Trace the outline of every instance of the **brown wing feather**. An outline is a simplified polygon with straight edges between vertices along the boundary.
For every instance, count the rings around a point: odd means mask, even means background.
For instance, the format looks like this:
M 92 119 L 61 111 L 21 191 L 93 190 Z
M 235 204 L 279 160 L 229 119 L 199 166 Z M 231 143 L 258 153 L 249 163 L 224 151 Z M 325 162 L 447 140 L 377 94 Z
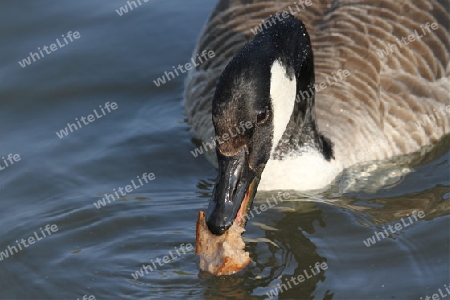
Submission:
M 315 60 L 316 84 L 325 83 L 327 87 L 316 94 L 317 116 L 320 131 L 334 142 L 336 155 L 346 167 L 354 163 L 375 159 L 385 159 L 389 157 L 418 151 L 422 147 L 435 142 L 445 134 L 449 133 L 450 123 L 450 114 L 445 107 L 450 105 L 449 91 L 450 77 L 449 51 L 450 47 L 449 31 L 449 13 L 450 1 L 420 1 L 402 0 L 392 1 L 352 0 L 342 1 L 320 0 L 312 1 L 312 5 L 298 11 L 292 1 L 221 0 L 213 12 L 200 37 L 194 53 L 199 53 L 204 50 L 213 50 L 216 54 L 215 58 L 199 66 L 189 74 L 185 89 L 186 111 L 190 124 L 202 139 L 206 139 L 214 135 L 211 118 L 211 101 L 217 79 L 228 62 L 253 35 L 252 30 L 264 20 L 277 12 L 290 9 L 305 23 L 311 38 Z M 333 75 L 339 70 L 347 70 L 352 74 L 343 80 L 333 81 Z M 439 28 L 423 33 L 421 26 L 427 23 L 436 23 Z M 422 37 L 411 42 L 406 39 L 416 30 Z M 400 41 L 405 37 L 408 45 Z

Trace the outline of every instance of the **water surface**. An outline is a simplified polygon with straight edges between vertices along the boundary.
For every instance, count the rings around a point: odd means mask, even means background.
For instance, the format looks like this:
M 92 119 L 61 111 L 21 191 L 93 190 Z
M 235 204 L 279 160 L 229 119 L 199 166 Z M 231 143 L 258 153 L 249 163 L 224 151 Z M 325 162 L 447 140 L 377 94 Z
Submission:
M 255 216 L 249 221 L 245 235 L 252 262 L 245 270 L 232 276 L 218 278 L 199 271 L 197 258 L 192 249 L 137 279 L 132 274 L 188 244 L 195 245 L 195 226 L 198 210 L 206 210 L 216 172 L 203 156 L 195 157 L 189 152 L 196 147 L 183 113 L 182 96 L 185 73 L 158 87 L 152 82 L 174 66 L 189 62 L 199 33 L 215 3 L 203 0 L 175 1 L 151 0 L 121 16 L 115 11 L 127 2 L 115 0 L 66 2 L 54 1 L 4 2 L 1 6 L 1 39 L 0 156 L 19 154 L 21 158 L 0 172 L 0 252 L 17 245 L 17 241 L 38 235 L 41 239 L 0 261 L 0 299 L 80 299 L 86 294 L 100 299 L 263 299 L 279 284 L 303 274 L 317 263 L 326 263 L 327 269 L 280 294 L 279 299 L 418 299 L 437 292 L 450 282 L 449 211 L 449 140 L 443 142 L 396 185 L 373 193 L 361 191 L 341 194 L 337 185 L 316 196 L 290 191 L 291 198 Z M 18 62 L 45 45 L 49 46 L 70 31 L 79 31 L 80 37 L 23 68 Z M 400 222 L 415 210 L 424 212 L 425 217 L 368 247 L 363 243 L 377 231 Z M 56 133 L 83 116 L 87 118 L 95 110 L 102 116 L 61 138 Z M 133 179 L 139 187 L 98 209 L 94 203 L 130 184 Z M 272 197 L 272 193 L 259 193 L 255 201 L 258 207 Z M 58 230 L 43 238 L 41 231 L 47 225 L 56 225 Z M 155 179 L 139 185 L 144 173 L 154 173 Z M 107 102 L 118 104 L 115 110 L 100 112 Z

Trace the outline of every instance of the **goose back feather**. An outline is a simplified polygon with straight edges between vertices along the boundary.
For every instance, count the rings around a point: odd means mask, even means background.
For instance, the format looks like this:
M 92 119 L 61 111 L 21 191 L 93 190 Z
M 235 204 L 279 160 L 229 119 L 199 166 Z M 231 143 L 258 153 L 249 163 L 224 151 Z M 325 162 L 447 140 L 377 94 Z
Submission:
M 315 64 L 316 87 L 325 86 L 324 90 L 316 90 L 316 112 L 319 131 L 333 141 L 335 156 L 345 168 L 356 163 L 385 159 L 418 151 L 423 147 L 434 143 L 450 131 L 450 108 L 449 15 L 450 1 L 420 0 L 373 1 L 365 0 L 312 0 L 312 5 L 302 8 L 291 1 L 249 0 L 221 0 L 209 18 L 199 38 L 194 54 L 207 50 L 213 50 L 217 55 L 189 72 L 185 89 L 185 109 L 188 121 L 200 139 L 209 141 L 214 134 L 211 116 L 211 103 L 218 78 L 227 64 L 240 48 L 254 36 L 252 31 L 266 19 L 280 11 L 290 11 L 305 23 L 311 39 Z M 401 43 L 401 39 L 416 31 L 423 36 L 407 45 Z M 424 32 L 420 25 L 436 23 L 437 29 Z M 341 80 L 337 75 L 338 70 L 346 70 L 351 74 Z

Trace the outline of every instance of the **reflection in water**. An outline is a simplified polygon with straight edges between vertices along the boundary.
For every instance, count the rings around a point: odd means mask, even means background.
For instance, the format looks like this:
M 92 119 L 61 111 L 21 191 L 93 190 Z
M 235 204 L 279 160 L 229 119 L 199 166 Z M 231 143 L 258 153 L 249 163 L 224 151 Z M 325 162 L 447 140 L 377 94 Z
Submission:
M 218 277 L 201 272 L 199 276 L 204 282 L 206 299 L 219 299 L 224 296 L 239 299 L 261 299 L 274 295 L 276 290 L 280 299 L 356 299 L 362 295 L 371 300 L 374 294 L 396 296 L 404 296 L 406 292 L 399 287 L 420 281 L 420 286 L 429 287 L 431 281 L 439 283 L 444 281 L 449 266 L 444 254 L 448 252 L 448 231 L 435 232 L 441 217 L 450 214 L 449 186 L 439 185 L 430 190 L 404 195 L 405 186 L 416 180 L 415 173 L 405 176 L 403 181 L 393 187 L 381 189 L 375 194 L 361 192 L 345 194 L 339 193 L 339 182 L 324 192 L 309 195 L 289 190 L 291 198 L 250 219 L 247 225 L 244 236 L 252 261 L 249 266 L 241 272 L 232 276 Z M 382 231 L 391 224 L 393 229 L 396 223 L 402 223 L 402 227 L 369 247 L 363 242 L 374 236 L 374 232 Z M 296 285 L 291 279 L 310 271 L 318 263 L 326 263 L 328 268 Z M 197 186 L 205 199 L 209 199 L 214 179 L 200 181 Z M 252 206 L 259 206 L 280 192 L 259 192 Z M 398 284 L 398 288 L 386 289 L 392 279 L 409 273 L 408 279 Z M 373 286 L 366 291 L 348 288 L 354 285 L 367 284 L 371 275 L 375 278 Z M 433 163 L 434 167 L 446 167 L 448 164 L 445 155 Z M 441 174 L 434 180 L 441 182 L 446 180 L 446 173 L 436 172 Z M 424 213 L 410 222 L 408 218 L 419 211 Z M 423 280 L 423 275 L 432 273 L 434 279 Z M 429 249 L 429 244 L 440 244 L 439 248 Z M 418 296 L 418 292 L 410 291 L 411 295 Z M 387 273 L 390 280 L 380 275 Z M 449 221 L 443 220 L 447 227 Z M 279 286 L 285 284 L 282 288 L 281 294 Z
M 318 210 L 314 203 L 304 202 L 300 204 L 303 208 L 298 211 L 304 211 L 299 218 L 299 214 L 292 204 L 300 205 L 296 203 L 284 201 L 277 206 L 250 219 L 247 228 L 247 232 L 244 236 L 244 240 L 248 241 L 246 250 L 250 252 L 252 260 L 249 267 L 236 275 L 218 277 L 210 275 L 202 271 L 199 276 L 206 281 L 208 287 L 205 291 L 205 298 L 214 299 L 214 294 L 218 297 L 227 297 L 238 299 L 266 298 L 270 290 L 278 288 L 278 284 L 284 284 L 280 297 L 294 298 L 300 294 L 303 299 L 311 298 L 318 282 L 324 280 L 326 271 L 322 271 L 313 275 L 311 270 L 316 263 L 327 263 L 326 259 L 318 254 L 316 245 L 305 236 L 304 232 L 311 234 L 315 232 L 313 224 L 317 223 L 324 227 L 322 212 Z M 259 205 L 263 203 L 267 203 L 267 199 L 272 199 L 277 193 L 260 193 L 253 205 Z M 304 275 L 304 281 L 296 285 L 291 280 L 292 276 L 296 278 Z M 249 297 L 253 294 L 258 296 Z
M 430 221 L 441 216 L 450 214 L 450 203 L 444 199 L 444 195 L 449 192 L 449 187 L 440 186 L 427 193 L 417 194 L 411 194 L 406 197 L 386 198 L 379 197 L 368 200 L 363 200 L 355 198 L 341 199 L 332 202 L 333 204 L 359 213 L 364 217 L 360 219 L 361 225 L 368 226 L 384 225 L 393 222 L 401 222 L 402 217 L 406 221 L 408 217 L 420 211 L 424 212 L 424 220 Z
M 268 287 L 263 292 L 269 292 L 279 284 L 284 284 L 294 276 L 305 275 L 305 270 L 309 270 L 317 263 L 327 262 L 326 258 L 318 254 L 317 247 L 304 233 L 314 234 L 315 230 L 313 224 L 318 224 L 320 227 L 325 225 L 321 211 L 312 207 L 313 203 L 304 203 L 303 207 L 298 207 L 300 211 L 306 212 L 300 214 L 296 211 L 289 212 L 285 212 L 283 218 L 274 221 L 272 225 L 279 230 L 265 231 L 265 237 L 276 243 L 278 247 L 268 244 L 260 250 L 258 248 L 253 260 L 257 261 L 254 275 L 261 274 L 267 274 L 257 286 Z M 283 291 L 280 296 L 288 298 L 295 298 L 301 295 L 302 299 L 312 299 L 312 295 L 319 281 L 323 281 L 325 278 L 326 271 L 320 273 L 289 289 Z M 262 252 L 265 248 L 270 251 L 271 255 L 267 257 L 267 254 Z M 258 261 L 261 256 L 262 262 Z M 264 262 L 268 262 L 265 266 Z
M 195 244 L 195 222 L 199 210 L 207 207 L 216 174 L 204 155 L 195 157 L 190 153 L 196 146 L 184 117 L 181 102 L 185 73 L 158 87 L 152 82 L 174 66 L 189 61 L 201 28 L 213 9 L 216 1 L 151 1 L 120 17 L 115 11 L 124 3 L 81 1 L 44 6 L 36 1 L 3 1 L 1 11 L 3 24 L 1 65 L 3 73 L 0 115 L 1 131 L 0 141 L 3 170 L 0 175 L 0 251 L 32 236 L 47 224 L 57 224 L 57 232 L 0 261 L 0 299 L 80 299 L 85 295 L 93 295 L 98 299 L 228 299 L 263 299 L 270 290 L 318 262 L 327 262 L 328 269 L 280 294 L 280 299 L 418 299 L 436 293 L 449 282 L 449 151 L 449 136 L 417 163 L 408 164 L 413 170 L 389 188 L 380 187 L 374 195 L 363 189 L 345 190 L 333 185 L 330 190 L 313 196 L 301 194 L 254 217 L 248 223 L 244 239 L 253 261 L 244 271 L 232 276 L 217 277 L 198 273 L 198 259 L 192 251 L 134 281 L 132 274 L 183 244 Z M 63 33 L 59 27 L 79 31 L 83 38 L 22 69 L 18 62 L 38 46 L 47 44 Z M 96 121 L 60 139 L 56 134 L 77 116 L 85 116 L 107 102 L 120 106 L 112 115 Z M 414 210 L 424 210 L 425 218 L 367 248 L 363 242 L 386 224 L 394 224 Z M 92 204 L 126 183 L 146 172 L 154 172 L 156 179 L 114 202 L 98 209 Z M 258 193 L 255 204 L 261 205 L 271 194 Z M 238 33 L 236 41 L 247 39 Z

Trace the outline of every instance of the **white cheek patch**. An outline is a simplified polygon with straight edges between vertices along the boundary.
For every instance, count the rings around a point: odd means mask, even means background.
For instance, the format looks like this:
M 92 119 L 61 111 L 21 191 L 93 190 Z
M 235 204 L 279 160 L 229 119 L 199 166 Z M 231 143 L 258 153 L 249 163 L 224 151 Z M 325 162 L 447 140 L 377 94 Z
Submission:
M 288 79 L 285 67 L 277 59 L 273 64 L 271 68 L 270 95 L 272 100 L 273 116 L 273 124 L 274 128 L 272 149 L 271 154 L 273 153 L 285 130 L 293 112 L 295 102 L 296 90 L 296 81 L 295 74 L 293 79 Z

